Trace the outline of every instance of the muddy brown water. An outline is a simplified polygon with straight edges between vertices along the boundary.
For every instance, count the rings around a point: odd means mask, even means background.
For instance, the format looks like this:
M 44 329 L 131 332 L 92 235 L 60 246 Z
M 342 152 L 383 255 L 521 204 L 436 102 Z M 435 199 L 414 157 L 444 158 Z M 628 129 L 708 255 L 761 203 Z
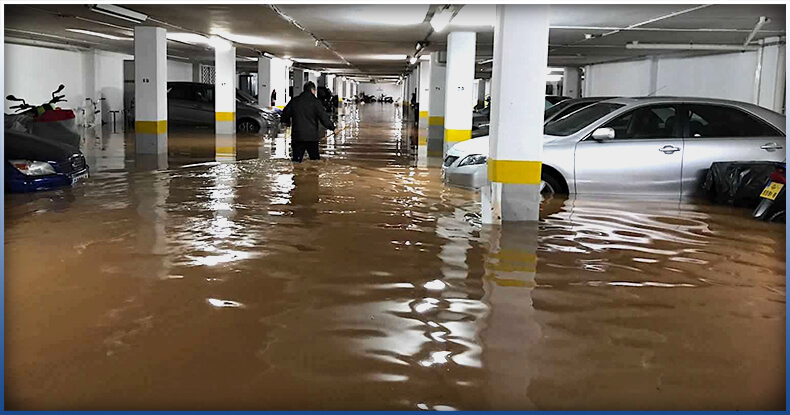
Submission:
M 768 409 L 785 408 L 785 226 L 751 221 L 748 211 L 687 201 L 598 198 L 554 199 L 543 204 L 540 224 L 480 225 L 478 192 L 443 186 L 438 167 L 420 167 L 407 155 L 411 131 L 391 104 L 364 105 L 344 118 L 343 132 L 322 145 L 324 160 L 293 166 L 288 157 L 285 138 L 239 136 L 229 142 L 204 133 L 171 133 L 169 158 L 134 157 L 133 137 L 111 134 L 86 138 L 83 147 L 94 173 L 74 188 L 30 195 L 5 195 L 5 406 L 16 409 Z

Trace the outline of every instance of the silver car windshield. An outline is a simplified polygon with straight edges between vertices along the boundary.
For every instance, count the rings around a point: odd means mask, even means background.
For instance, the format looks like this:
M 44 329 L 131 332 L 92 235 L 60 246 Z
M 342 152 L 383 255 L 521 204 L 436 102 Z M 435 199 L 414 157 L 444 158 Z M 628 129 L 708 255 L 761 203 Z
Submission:
M 547 124 L 544 128 L 544 134 L 558 136 L 568 136 L 574 134 L 591 123 L 612 112 L 624 106 L 623 104 L 609 103 L 596 103 L 566 116 L 556 121 Z

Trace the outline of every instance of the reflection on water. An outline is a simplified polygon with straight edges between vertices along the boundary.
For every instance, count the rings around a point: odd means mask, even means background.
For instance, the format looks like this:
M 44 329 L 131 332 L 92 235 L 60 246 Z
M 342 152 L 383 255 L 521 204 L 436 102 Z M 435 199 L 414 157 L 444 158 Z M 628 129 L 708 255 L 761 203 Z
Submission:
M 684 201 L 577 198 L 544 202 L 540 223 L 486 227 L 479 222 L 480 198 L 475 192 L 442 186 L 436 167 L 418 167 L 407 151 L 413 131 L 392 105 L 374 104 L 351 109 L 338 123 L 343 131 L 324 142 L 324 160 L 292 165 L 287 137 L 169 135 L 169 156 L 146 161 L 129 153 L 133 137 L 105 135 L 91 151 L 96 162 L 91 179 L 76 187 L 35 195 L 6 195 L 6 394 L 11 409 L 384 409 L 427 410 L 480 409 L 746 409 L 782 407 L 784 402 L 785 250 L 784 227 L 753 221 L 741 210 Z

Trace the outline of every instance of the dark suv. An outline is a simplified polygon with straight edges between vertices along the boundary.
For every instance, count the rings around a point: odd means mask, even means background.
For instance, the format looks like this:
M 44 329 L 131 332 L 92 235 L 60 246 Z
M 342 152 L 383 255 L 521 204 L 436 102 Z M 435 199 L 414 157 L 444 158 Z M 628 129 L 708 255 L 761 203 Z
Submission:
M 214 85 L 191 82 L 167 82 L 168 110 L 168 123 L 173 126 L 215 126 L 215 92 Z M 279 116 L 273 111 L 259 106 L 252 100 L 250 96 L 237 88 L 236 113 L 237 133 L 257 133 L 263 131 L 276 133 L 279 129 Z

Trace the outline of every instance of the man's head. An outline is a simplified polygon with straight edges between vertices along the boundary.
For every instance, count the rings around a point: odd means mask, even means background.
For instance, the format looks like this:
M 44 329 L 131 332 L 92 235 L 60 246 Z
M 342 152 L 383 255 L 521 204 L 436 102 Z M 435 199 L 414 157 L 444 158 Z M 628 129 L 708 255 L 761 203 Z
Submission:
M 310 91 L 315 97 L 316 95 L 316 85 L 312 81 L 308 81 L 304 86 L 304 91 Z

